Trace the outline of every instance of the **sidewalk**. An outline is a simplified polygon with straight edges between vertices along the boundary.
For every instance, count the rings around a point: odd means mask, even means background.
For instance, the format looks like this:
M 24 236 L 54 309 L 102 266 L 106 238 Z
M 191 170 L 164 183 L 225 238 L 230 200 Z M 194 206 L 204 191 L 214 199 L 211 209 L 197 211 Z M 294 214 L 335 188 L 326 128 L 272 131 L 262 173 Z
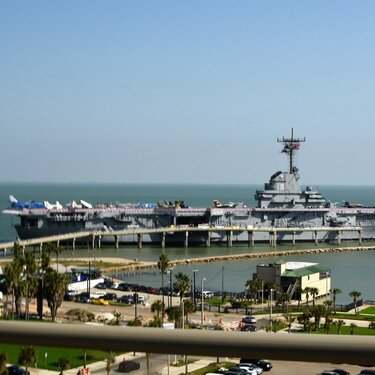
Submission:
M 193 363 L 189 363 L 188 366 L 188 372 L 191 372 L 207 366 L 211 363 L 212 363 L 212 360 L 203 359 L 197 361 Z M 175 366 L 169 366 L 169 375 L 175 375 L 184 374 L 185 372 L 185 365 L 177 367 Z M 168 367 L 164 367 L 160 372 L 161 375 L 168 375 Z

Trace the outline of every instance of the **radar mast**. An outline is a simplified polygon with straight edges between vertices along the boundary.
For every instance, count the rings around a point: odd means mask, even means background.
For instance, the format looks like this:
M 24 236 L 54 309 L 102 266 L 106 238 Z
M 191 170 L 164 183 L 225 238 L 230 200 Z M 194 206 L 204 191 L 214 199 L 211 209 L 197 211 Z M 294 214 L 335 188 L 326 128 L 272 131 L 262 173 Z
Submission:
M 277 138 L 277 142 L 283 143 L 285 145 L 284 146 L 281 152 L 287 154 L 289 158 L 289 171 L 292 175 L 292 173 L 297 173 L 298 169 L 294 164 L 295 157 L 296 151 L 300 149 L 300 143 L 305 142 L 306 138 L 294 138 L 293 129 L 292 127 L 291 129 L 291 137 L 289 138 L 281 137 L 283 138 Z

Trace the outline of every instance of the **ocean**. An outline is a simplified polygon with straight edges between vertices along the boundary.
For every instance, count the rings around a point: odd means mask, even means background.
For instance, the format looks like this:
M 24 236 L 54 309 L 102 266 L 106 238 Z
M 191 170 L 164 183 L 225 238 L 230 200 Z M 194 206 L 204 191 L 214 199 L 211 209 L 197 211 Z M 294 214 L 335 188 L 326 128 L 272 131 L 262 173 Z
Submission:
M 254 193 L 262 185 L 232 185 L 154 184 L 109 184 L 99 183 L 95 184 L 13 183 L 1 183 L 0 188 L 0 210 L 7 208 L 10 193 L 20 200 L 48 201 L 53 204 L 57 199 L 63 206 L 70 201 L 82 199 L 91 203 L 140 202 L 150 202 L 184 200 L 187 205 L 195 207 L 204 207 L 211 206 L 214 199 L 224 202 L 237 202 L 242 201 L 249 207 L 255 206 Z M 364 252 L 338 253 L 291 256 L 283 260 L 290 261 L 305 261 L 319 263 L 331 269 L 333 287 L 341 288 L 342 292 L 337 299 L 339 304 L 352 301 L 348 295 L 351 290 L 359 290 L 363 298 L 375 300 L 375 289 L 373 281 L 374 252 Z M 247 280 L 251 279 L 257 264 L 277 261 L 280 258 L 265 258 L 221 263 L 199 264 L 187 267 L 178 267 L 175 271 L 181 271 L 191 274 L 193 269 L 198 269 L 198 283 L 202 276 L 206 278 L 204 285 L 206 290 L 220 290 L 224 279 L 224 289 L 230 291 L 243 291 Z M 124 245 L 118 250 L 110 247 L 95 251 L 84 249 L 64 252 L 62 256 L 91 257 L 94 261 L 98 257 L 120 257 L 145 260 L 157 260 L 162 250 L 159 246 L 145 246 L 143 250 L 131 245 Z M 340 203 L 344 200 L 370 206 L 375 206 L 375 186 L 319 186 L 318 188 L 328 201 Z M 168 247 L 163 250 L 169 259 L 241 253 L 252 251 L 275 251 L 264 244 L 249 249 L 246 245 L 235 244 L 233 248 L 228 248 L 224 245 L 207 248 L 203 247 Z M 128 281 L 153 286 L 161 285 L 161 279 L 158 270 L 146 270 L 135 273 L 119 273 L 112 276 Z M 14 241 L 17 236 L 12 224 L 19 220 L 6 215 L 0 215 L 0 241 Z M 314 244 L 297 244 L 295 248 L 313 248 Z M 278 249 L 286 250 L 294 247 L 282 245 Z

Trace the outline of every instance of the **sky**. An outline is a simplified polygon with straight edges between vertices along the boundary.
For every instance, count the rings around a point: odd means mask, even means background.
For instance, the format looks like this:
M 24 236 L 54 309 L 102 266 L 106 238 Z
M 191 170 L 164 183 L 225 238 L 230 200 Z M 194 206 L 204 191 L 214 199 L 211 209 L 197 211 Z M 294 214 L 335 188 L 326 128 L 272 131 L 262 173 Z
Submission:
M 295 136 L 307 138 L 296 160 L 303 184 L 322 185 L 375 185 L 374 161 L 375 121 L 375 1 L 320 0 L 312 1 L 191 0 L 187 1 L 64 0 L 60 1 L 0 1 L 0 182 L 83 182 L 249 184 L 264 183 L 275 171 L 288 169 L 288 162 L 276 138 L 289 135 L 293 126 Z

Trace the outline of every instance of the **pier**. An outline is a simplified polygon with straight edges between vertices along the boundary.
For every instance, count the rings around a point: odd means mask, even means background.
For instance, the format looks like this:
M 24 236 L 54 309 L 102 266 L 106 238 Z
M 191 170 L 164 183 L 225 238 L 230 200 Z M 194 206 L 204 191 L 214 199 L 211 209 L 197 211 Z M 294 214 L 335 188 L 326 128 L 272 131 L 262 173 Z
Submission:
M 289 242 L 295 246 L 297 234 L 307 232 L 311 233 L 311 240 L 317 246 L 319 242 L 318 237 L 318 233 L 334 233 L 337 244 L 341 244 L 343 232 L 354 232 L 360 245 L 362 243 L 362 228 L 357 226 L 341 227 L 252 227 L 230 226 L 216 227 L 204 226 L 200 227 L 170 226 L 172 227 L 150 228 L 140 228 L 117 231 L 84 231 L 24 240 L 16 241 L 23 250 L 27 247 L 32 246 L 38 246 L 41 252 L 44 243 L 70 243 L 73 250 L 75 249 L 77 240 L 86 241 L 93 249 L 102 247 L 102 241 L 104 237 L 113 237 L 115 246 L 118 250 L 120 246 L 120 239 L 129 236 L 135 237 L 138 248 L 142 248 L 145 235 L 160 234 L 160 247 L 165 248 L 167 234 L 181 233 L 181 244 L 188 248 L 190 234 L 195 233 L 200 233 L 204 239 L 205 247 L 211 247 L 212 233 L 218 233 L 225 239 L 228 247 L 232 247 L 235 235 L 243 232 L 247 233 L 247 240 L 248 246 L 255 246 L 255 233 L 264 233 L 268 234 L 269 246 L 277 246 L 278 239 L 279 235 L 284 235 L 282 242 L 284 243 Z M 5 256 L 8 250 L 13 248 L 14 242 L 0 243 L 0 249 Z

